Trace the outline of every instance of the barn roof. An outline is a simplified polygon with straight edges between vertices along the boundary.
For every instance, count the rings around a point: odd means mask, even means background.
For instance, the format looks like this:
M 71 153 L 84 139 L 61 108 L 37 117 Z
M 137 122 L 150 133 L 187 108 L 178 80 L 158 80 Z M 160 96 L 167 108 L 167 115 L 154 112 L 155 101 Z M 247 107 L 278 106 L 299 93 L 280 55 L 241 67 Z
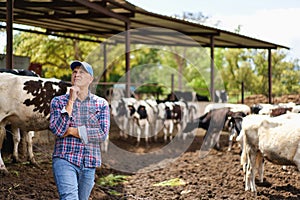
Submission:
M 69 35 L 72 33 L 76 33 L 95 37 L 95 41 L 102 41 L 124 31 L 127 24 L 138 33 L 139 28 L 152 27 L 159 27 L 162 29 L 148 29 L 141 34 L 132 34 L 130 38 L 130 43 L 162 44 L 167 45 L 194 45 L 184 38 L 188 36 L 204 47 L 211 47 L 211 38 L 213 37 L 214 47 L 243 48 L 256 48 L 267 49 L 288 48 L 288 47 L 253 38 L 227 31 L 171 17 L 149 12 L 124 0 L 29 0 L 19 0 L 14 2 L 13 17 L 13 23 L 45 28 L 45 34 L 54 35 Z M 6 21 L 6 1 L 0 0 L 0 21 Z M 164 40 L 164 35 L 168 36 L 175 33 L 175 37 L 166 37 Z M 119 42 L 125 42 L 122 36 Z M 182 33 L 177 35 L 174 31 Z

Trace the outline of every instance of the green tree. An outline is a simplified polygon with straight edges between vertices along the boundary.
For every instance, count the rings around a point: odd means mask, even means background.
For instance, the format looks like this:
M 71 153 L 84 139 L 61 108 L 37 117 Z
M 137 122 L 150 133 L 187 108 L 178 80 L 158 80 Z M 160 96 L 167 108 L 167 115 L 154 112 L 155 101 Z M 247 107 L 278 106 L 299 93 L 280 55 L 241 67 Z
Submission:
M 268 96 L 268 50 L 257 50 L 253 49 L 249 50 L 245 49 L 226 49 L 224 53 L 224 57 L 225 61 L 223 66 L 221 70 L 226 90 L 230 93 L 239 93 L 241 89 L 241 83 L 244 82 L 245 90 L 251 94 L 263 94 Z M 287 53 L 282 50 L 273 51 L 272 52 L 272 91 L 273 95 L 278 96 L 285 94 L 299 93 L 299 67 L 298 60 L 293 60 L 287 61 Z
M 40 63 L 43 67 L 43 75 L 46 77 L 53 77 L 70 80 L 70 76 L 69 63 L 73 60 L 84 60 L 89 53 L 96 47 L 96 43 L 80 41 L 78 40 L 59 37 L 48 36 L 44 35 L 25 32 L 20 32 L 14 36 L 13 50 L 15 55 L 26 56 L 30 57 L 31 62 L 36 63 Z
M 293 60 L 287 61 L 287 53 L 282 50 L 277 51 L 272 51 L 272 92 L 275 96 L 279 96 L 285 94 L 292 94 L 299 93 L 299 79 L 300 74 L 298 60 Z M 260 77 L 260 81 L 257 85 L 256 92 L 263 94 L 268 95 L 268 73 L 267 50 L 261 50 L 257 51 L 253 57 L 253 62 L 256 67 L 255 73 Z

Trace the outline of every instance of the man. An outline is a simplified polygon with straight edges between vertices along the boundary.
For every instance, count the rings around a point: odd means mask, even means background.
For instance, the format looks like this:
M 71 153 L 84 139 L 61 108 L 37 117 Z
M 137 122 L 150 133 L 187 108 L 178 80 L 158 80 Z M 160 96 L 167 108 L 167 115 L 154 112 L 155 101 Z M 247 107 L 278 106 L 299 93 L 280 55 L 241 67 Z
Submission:
M 101 160 L 100 143 L 107 138 L 110 126 L 110 116 L 109 105 L 106 100 L 91 93 L 89 87 L 93 80 L 93 68 L 86 62 L 75 61 L 71 63 L 72 75 L 71 79 L 72 85 L 69 93 L 61 96 L 54 97 L 51 102 L 50 111 L 50 129 L 56 137 L 52 163 L 54 179 L 59 193 L 60 199 L 81 200 L 88 200 L 94 184 L 95 172 L 96 167 L 101 167 Z

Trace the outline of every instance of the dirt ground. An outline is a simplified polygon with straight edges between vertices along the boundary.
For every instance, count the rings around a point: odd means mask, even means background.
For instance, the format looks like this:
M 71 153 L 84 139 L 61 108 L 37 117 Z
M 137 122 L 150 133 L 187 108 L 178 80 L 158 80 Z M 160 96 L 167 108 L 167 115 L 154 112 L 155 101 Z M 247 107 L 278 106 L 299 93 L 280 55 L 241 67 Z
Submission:
M 197 134 L 188 149 L 172 162 L 168 162 L 163 168 L 159 168 L 150 171 L 141 169 L 135 173 L 122 172 L 112 168 L 105 164 L 99 169 L 97 169 L 97 178 L 103 177 L 110 174 L 119 175 L 128 175 L 127 181 L 114 186 L 103 186 L 96 183 L 90 199 L 136 199 L 140 200 L 175 199 L 250 199 L 300 199 L 300 174 L 294 166 L 289 166 L 284 171 L 281 166 L 274 165 L 266 161 L 264 177 L 264 183 L 257 183 L 257 193 L 253 193 L 249 191 L 245 192 L 242 171 L 240 164 L 240 151 L 238 146 L 234 145 L 232 152 L 227 152 L 228 138 L 227 133 L 224 132 L 221 136 L 221 150 L 217 151 L 212 149 L 206 157 L 199 159 L 199 150 L 202 143 L 204 131 L 199 128 Z M 47 145 L 34 145 L 34 150 L 36 158 L 41 168 L 36 168 L 25 161 L 21 163 L 12 163 L 7 155 L 4 159 L 10 175 L 0 175 L 0 199 L 7 200 L 48 199 L 58 199 L 56 188 L 52 175 L 51 164 L 51 153 L 54 145 L 51 144 Z M 145 144 L 141 143 L 140 147 L 136 148 L 132 139 L 121 139 L 115 135 L 118 135 L 116 127 L 112 126 L 111 133 L 111 144 L 114 144 L 125 150 L 132 151 L 138 150 L 142 154 L 152 151 L 165 145 L 160 137 L 157 142 L 151 142 L 149 148 L 144 148 Z M 180 180 L 182 184 L 178 186 L 160 186 L 154 185 L 171 179 Z M 109 159 L 105 155 L 103 159 Z

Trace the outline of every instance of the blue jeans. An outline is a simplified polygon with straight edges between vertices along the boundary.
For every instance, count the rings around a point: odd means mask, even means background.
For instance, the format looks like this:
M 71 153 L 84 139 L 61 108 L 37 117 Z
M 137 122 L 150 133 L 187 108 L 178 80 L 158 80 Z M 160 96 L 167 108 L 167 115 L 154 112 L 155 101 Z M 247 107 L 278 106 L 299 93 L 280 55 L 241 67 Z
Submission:
M 60 200 L 88 200 L 94 185 L 95 173 L 95 168 L 91 168 L 79 167 L 71 163 L 64 159 L 58 158 L 53 158 L 52 163 L 53 172 L 54 178 L 59 194 Z

